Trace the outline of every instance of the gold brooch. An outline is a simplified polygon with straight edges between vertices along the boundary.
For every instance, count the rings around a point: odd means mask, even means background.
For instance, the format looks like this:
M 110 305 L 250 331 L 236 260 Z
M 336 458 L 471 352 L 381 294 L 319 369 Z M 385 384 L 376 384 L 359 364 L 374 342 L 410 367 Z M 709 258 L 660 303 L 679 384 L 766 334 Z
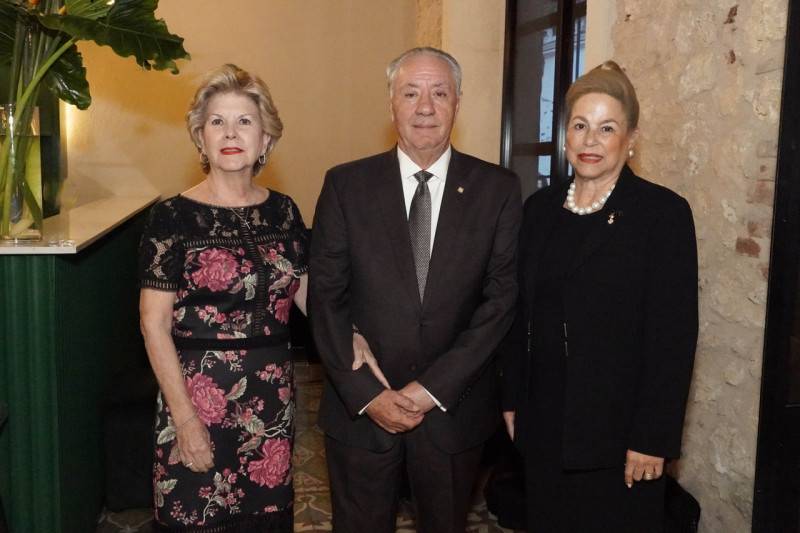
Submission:
M 607 222 L 610 225 L 614 223 L 615 216 L 613 212 L 611 214 L 610 212 Z
M 458 187 L 457 192 L 460 194 L 464 192 L 464 188 L 462 187 Z

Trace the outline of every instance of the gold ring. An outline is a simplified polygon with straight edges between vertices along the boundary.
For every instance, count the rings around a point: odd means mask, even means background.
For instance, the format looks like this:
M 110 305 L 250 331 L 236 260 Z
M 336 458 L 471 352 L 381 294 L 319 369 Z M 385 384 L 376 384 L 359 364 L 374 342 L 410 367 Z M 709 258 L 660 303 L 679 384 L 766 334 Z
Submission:
M 646 480 L 652 480 L 652 475 L 649 473 L 645 473 L 643 477 Z
M 193 464 L 193 462 L 188 462 L 190 463 L 186 463 L 185 466 L 186 468 L 190 468 Z

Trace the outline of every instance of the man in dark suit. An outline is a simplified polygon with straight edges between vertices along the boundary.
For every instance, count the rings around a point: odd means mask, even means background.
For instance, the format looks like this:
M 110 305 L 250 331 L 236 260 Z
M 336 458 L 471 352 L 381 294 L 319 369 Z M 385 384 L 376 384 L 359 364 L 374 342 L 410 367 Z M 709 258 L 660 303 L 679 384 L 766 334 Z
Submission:
M 415 48 L 399 57 L 387 67 L 391 114 L 398 136 L 398 145 L 389 152 L 335 167 L 327 173 L 314 218 L 310 263 L 309 308 L 314 338 L 327 372 L 320 410 L 320 425 L 325 432 L 335 532 L 394 532 L 402 478 L 407 471 L 417 515 L 418 532 L 464 532 L 470 494 L 483 445 L 498 424 L 498 403 L 491 355 L 511 324 L 516 298 L 516 245 L 521 215 L 520 181 L 512 172 L 454 150 L 449 137 L 460 105 L 461 68 L 450 55 L 432 48 Z M 378 366 L 354 364 L 353 329 L 367 340 Z

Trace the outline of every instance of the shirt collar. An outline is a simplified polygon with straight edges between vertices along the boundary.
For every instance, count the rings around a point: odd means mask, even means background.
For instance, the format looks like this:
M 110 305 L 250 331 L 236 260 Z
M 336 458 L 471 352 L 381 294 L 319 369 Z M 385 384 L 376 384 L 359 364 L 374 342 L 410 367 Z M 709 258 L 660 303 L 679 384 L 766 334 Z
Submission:
M 445 152 L 441 155 L 439 159 L 435 162 L 426 170 L 431 173 L 434 177 L 444 181 L 446 180 L 447 172 L 452 153 L 452 145 L 449 145 Z M 412 161 L 410 157 L 401 150 L 398 145 L 397 151 L 401 175 L 402 179 L 413 177 L 418 171 L 423 170 L 417 164 Z

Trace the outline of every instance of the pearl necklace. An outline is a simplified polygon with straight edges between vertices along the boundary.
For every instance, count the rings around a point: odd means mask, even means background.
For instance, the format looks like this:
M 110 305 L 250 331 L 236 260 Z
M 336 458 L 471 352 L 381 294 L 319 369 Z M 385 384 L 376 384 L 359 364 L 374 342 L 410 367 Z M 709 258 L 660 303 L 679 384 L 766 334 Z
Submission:
M 567 207 L 574 213 L 580 215 L 590 214 L 602 208 L 610 196 L 615 187 L 616 183 L 599 199 L 588 206 L 584 207 L 579 207 L 576 205 L 574 197 L 575 193 L 575 183 L 574 181 L 570 184 L 567 196 Z

